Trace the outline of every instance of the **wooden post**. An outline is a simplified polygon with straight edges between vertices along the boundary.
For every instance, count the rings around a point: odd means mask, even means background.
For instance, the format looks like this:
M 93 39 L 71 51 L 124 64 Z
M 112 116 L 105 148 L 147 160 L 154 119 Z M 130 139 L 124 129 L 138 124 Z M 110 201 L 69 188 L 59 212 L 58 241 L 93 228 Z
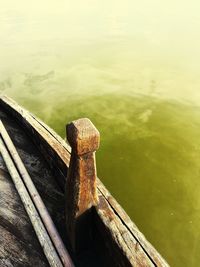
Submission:
M 81 250 L 87 249 L 89 243 L 91 239 L 91 234 L 92 230 L 91 223 L 91 208 L 97 205 L 98 201 L 96 182 L 96 169 L 95 152 L 99 147 L 100 139 L 100 135 L 98 131 L 89 119 L 85 118 L 71 122 L 67 126 L 67 139 L 72 148 L 70 163 L 66 184 L 66 219 L 67 233 L 73 250 L 76 254 Z

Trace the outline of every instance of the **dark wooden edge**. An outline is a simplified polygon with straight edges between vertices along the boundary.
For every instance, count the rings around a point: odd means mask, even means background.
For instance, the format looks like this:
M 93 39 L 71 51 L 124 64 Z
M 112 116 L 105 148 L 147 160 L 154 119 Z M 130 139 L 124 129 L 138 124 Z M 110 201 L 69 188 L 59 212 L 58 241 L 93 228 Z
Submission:
M 111 195 L 99 179 L 97 179 L 97 186 L 99 199 L 99 203 L 95 209 L 97 219 L 96 221 L 97 227 L 102 234 L 101 237 L 106 247 L 110 257 L 115 257 L 116 266 L 128 266 L 127 261 L 130 266 L 159 266 L 157 267 L 165 266 L 169 266 L 167 263 L 151 244 L 146 239 L 119 204 L 117 202 Z M 6 96 L 2 96 L 0 99 L 0 105 L 4 108 L 23 125 L 25 130 L 31 135 L 32 139 L 37 145 L 49 164 L 50 168 L 54 171 L 56 177 L 63 190 L 67 175 L 67 171 L 69 166 L 71 148 L 61 137 L 40 120 Z

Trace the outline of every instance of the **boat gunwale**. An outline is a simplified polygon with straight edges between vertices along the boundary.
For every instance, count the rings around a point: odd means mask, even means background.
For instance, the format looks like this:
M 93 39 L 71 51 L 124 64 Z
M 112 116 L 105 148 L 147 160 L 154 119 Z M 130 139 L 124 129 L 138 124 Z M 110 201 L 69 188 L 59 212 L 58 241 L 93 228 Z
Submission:
M 130 266 L 157 266 L 159 267 L 164 266 L 169 266 L 167 263 L 152 245 L 147 240 L 117 201 L 112 196 L 98 177 L 97 182 L 97 188 L 100 201 L 99 205 L 97 205 L 96 210 L 98 216 L 105 228 L 109 233 L 119 249 L 130 264 Z M 56 172 L 60 184 L 64 186 L 68 167 L 69 167 L 71 149 L 69 145 L 53 130 L 43 122 L 30 112 L 20 106 L 14 101 L 6 96 L 2 96 L 0 99 L 0 105 L 10 113 L 25 127 L 28 134 L 32 137 L 34 142 L 38 145 L 40 150 L 47 160 L 50 160 L 51 166 Z M 123 267 L 127 265 L 119 265 Z

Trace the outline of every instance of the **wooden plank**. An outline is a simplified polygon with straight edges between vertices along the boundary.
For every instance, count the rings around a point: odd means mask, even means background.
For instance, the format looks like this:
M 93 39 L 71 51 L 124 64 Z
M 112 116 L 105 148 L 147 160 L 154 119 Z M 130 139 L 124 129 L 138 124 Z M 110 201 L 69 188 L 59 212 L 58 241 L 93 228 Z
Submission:
M 156 266 L 144 251 L 139 242 L 135 238 L 127 229 L 125 225 L 121 222 L 120 218 L 115 214 L 115 210 L 112 209 L 109 204 L 102 195 L 103 194 L 99 193 L 99 204 L 97 210 L 97 217 L 96 224 L 97 228 L 101 234 L 100 237 L 102 245 L 104 245 L 106 253 L 105 252 L 106 261 L 108 266 L 113 266 L 128 267 L 135 266 L 140 267 L 144 266 L 147 267 L 151 267 Z
M 59 258 L 51 241 L 45 228 L 33 203 L 23 182 L 8 152 L 2 139 L 1 137 L 0 139 L 0 151 L 13 181 L 18 192 L 22 202 L 29 217 L 38 239 L 40 243 L 46 257 L 51 267 L 61 267 L 63 266 Z
M 12 100 L 5 96 L 0 98 L 0 104 L 16 118 L 17 118 L 20 123 L 24 126 L 27 132 L 33 140 L 35 142 L 37 142 L 37 146 L 45 157 L 53 173 L 55 172 L 58 178 L 58 182 L 61 188 L 64 188 L 65 180 L 67 176 L 67 171 L 68 167 L 66 167 L 66 161 L 69 165 L 70 157 L 70 153 L 71 149 L 65 141 L 65 149 L 67 149 L 68 153 L 65 153 L 65 150 L 63 150 L 63 147 L 60 142 L 61 138 L 54 138 L 58 136 L 54 131 L 50 132 L 48 126 L 45 127 L 42 125 L 40 120 L 36 120 L 30 113 L 21 107 Z M 64 145 L 64 139 L 62 143 Z
M 136 249 L 138 249 L 138 245 L 139 243 L 141 247 L 155 265 L 155 266 L 160 267 L 165 266 L 169 266 L 159 253 L 156 250 L 148 241 L 145 237 L 139 230 L 124 210 L 119 204 L 112 196 L 99 179 L 98 180 L 98 189 L 100 193 L 103 197 L 102 201 L 106 203 L 102 204 L 107 206 L 106 211 L 107 209 L 109 214 L 106 216 L 111 218 L 111 220 L 112 220 L 113 212 L 115 217 L 117 217 L 126 228 L 124 232 L 124 236 L 128 236 L 126 232 L 128 231 L 134 238 L 136 242 L 130 241 L 126 239 L 125 238 L 125 242 L 127 242 L 127 246 L 130 246 L 131 242 L 133 246 L 134 243 L 136 247 Z M 105 216 L 101 210 L 100 206 L 98 210 L 97 210 L 100 217 L 103 221 L 105 220 Z
M 36 252 L 32 247 L 28 246 L 14 234 L 9 230 L 1 225 L 0 226 L 0 256 L 1 254 L 0 261 L 0 266 L 3 267 L 22 267 L 24 266 L 29 267 L 36 266 L 45 267 L 49 266 L 46 262 L 42 261 L 41 260 L 41 255 Z M 31 256 L 31 262 L 30 259 L 30 254 Z
M 32 138 L 29 138 L 23 128 L 17 124 L 17 120 L 4 111 L 0 107 L 0 117 L 3 121 L 6 128 L 19 154 L 35 185 L 51 215 L 53 219 L 57 226 L 63 224 L 64 220 L 61 212 L 64 208 L 64 193 L 60 189 L 48 165 L 40 152 L 32 141 Z M 1 163 L 0 168 L 4 169 L 4 165 Z M 0 162 L 2 162 L 0 156 Z
M 31 197 L 33 202 L 36 207 L 44 225 L 47 230 L 50 237 L 57 251 L 57 252 L 61 259 L 64 266 L 68 267 L 72 267 L 74 266 L 68 252 L 65 247 L 61 238 L 53 222 L 51 217 L 38 192 L 31 178 L 20 157 L 16 149 L 1 120 L 0 121 L 0 133 L 15 164 L 18 169 L 19 173 L 20 174 L 27 189 Z
M 121 256 L 122 256 L 131 264 L 130 266 L 169 266 L 159 253 L 152 246 L 134 224 L 122 208 L 110 194 L 102 183 L 97 178 L 97 186 L 99 197 L 101 200 L 96 209 L 97 216 L 100 220 L 97 219 L 97 228 L 99 224 L 102 226 L 97 229 L 101 229 L 102 233 L 106 233 L 105 229 L 107 230 L 107 234 L 106 238 L 110 239 L 108 243 L 112 244 L 113 249 Z M 47 127 L 42 124 L 26 110 L 20 107 L 13 101 L 3 96 L 0 100 L 0 104 L 5 108 L 12 113 L 14 117 L 18 119 L 26 128 L 31 136 L 34 137 L 34 141 L 39 147 L 41 151 L 55 171 L 56 177 L 58 177 L 60 184 L 64 185 L 70 160 L 70 152 L 69 145 L 58 138 L 54 131 L 52 131 Z M 116 263 L 115 266 L 123 266 Z M 138 262 L 142 260 L 143 265 Z M 112 221 L 112 225 L 108 223 Z M 127 239 L 123 239 L 125 235 Z M 115 226 L 112 226 L 114 222 Z
M 7 171 L 6 167 L 1 164 L 0 175 L 0 241 L 0 267 L 7 267 L 18 266 L 20 267 L 25 266 L 29 267 L 36 266 L 47 267 L 49 265 L 42 251 L 39 243 L 37 239 L 34 234 L 34 231 L 30 223 L 28 216 L 25 211 L 23 205 L 20 200 L 16 190 L 12 181 Z

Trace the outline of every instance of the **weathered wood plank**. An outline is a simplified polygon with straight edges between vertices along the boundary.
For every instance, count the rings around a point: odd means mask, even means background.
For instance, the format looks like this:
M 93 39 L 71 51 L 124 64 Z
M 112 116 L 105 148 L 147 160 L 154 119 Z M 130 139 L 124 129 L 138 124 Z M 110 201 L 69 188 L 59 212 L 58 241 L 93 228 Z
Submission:
M 44 255 L 37 239 L 36 238 L 28 217 L 21 202 L 8 173 L 2 170 L 2 166 L 1 164 L 0 175 L 0 267 L 25 266 L 29 267 L 34 266 L 38 266 L 45 267 L 49 266 Z
M 53 130 L 51 133 L 48 126 L 44 127 L 40 120 L 35 119 L 30 113 L 18 105 L 12 100 L 4 96 L 0 98 L 0 104 L 16 118 L 18 119 L 23 126 L 24 124 L 24 129 L 28 130 L 30 136 L 34 142 L 37 142 L 37 146 L 45 157 L 52 171 L 58 174 L 58 182 L 63 189 L 67 175 L 67 170 L 65 162 L 69 163 L 70 159 L 70 155 L 71 147 L 65 143 L 65 148 L 69 153 L 65 153 L 65 150 L 63 150 L 63 147 L 60 142 L 61 138 L 55 138 L 58 136 Z M 64 139 L 62 143 L 64 143 Z
M 97 208 L 97 218 L 96 222 L 97 228 L 101 234 L 100 236 L 101 242 L 106 247 L 105 252 L 106 251 L 105 255 L 108 266 L 115 266 L 126 267 L 133 266 L 140 267 L 144 266 L 147 267 L 151 267 L 155 266 L 151 259 L 147 256 L 140 244 L 135 238 L 127 229 L 125 225 L 123 224 L 118 216 L 116 216 L 115 210 L 112 209 L 109 204 L 102 195 L 103 194 L 99 193 L 99 204 Z
M 119 204 L 111 196 L 103 184 L 97 179 L 97 185 L 100 202 L 96 209 L 97 215 L 100 219 L 97 223 L 97 228 L 100 222 L 101 226 L 98 229 L 107 234 L 106 238 L 109 238 L 109 242 L 118 254 L 122 256 L 131 264 L 130 266 L 169 266 L 166 262 L 147 240 L 134 224 L 131 221 Z M 26 127 L 30 134 L 34 136 L 34 141 L 38 144 L 41 151 L 48 161 L 54 170 L 61 184 L 64 184 L 69 165 L 70 155 L 70 149 L 68 145 L 62 141 L 60 139 L 57 135 L 47 127 L 42 124 L 28 112 L 20 107 L 14 102 L 3 96 L 0 101 L 1 105 L 12 113 L 15 118 L 16 118 Z M 125 266 L 123 263 L 117 264 L 115 261 L 115 266 Z M 142 261 L 142 265 L 138 262 Z
M 14 234 L 9 230 L 11 229 L 8 230 L 1 225 L 0 226 L 0 256 L 1 254 L 0 261 L 0 267 L 22 267 L 26 266 L 27 267 L 31 267 L 36 266 L 45 267 L 49 266 L 47 263 L 41 260 L 41 255 L 37 253 L 31 245 L 29 246 L 21 240 Z
M 13 182 L 19 181 L 17 182 L 22 184 L 20 188 L 25 197 L 29 193 L 31 198 L 29 199 L 29 203 L 32 198 L 34 206 L 35 205 L 45 227 L 50 237 L 52 242 L 56 249 L 56 256 L 59 255 L 64 266 L 68 267 L 72 267 L 74 266 L 70 257 L 57 230 L 49 213 L 30 176 L 21 159 L 16 149 L 1 120 L 0 121 L 0 133 L 2 137 L 3 143 L 0 137 L 0 148 L 4 142 L 9 152 L 11 157 L 7 159 L 7 163 L 10 167 L 14 167 L 14 163 L 17 168 L 14 173 L 16 177 L 18 171 L 22 178 L 22 183 L 19 175 Z M 23 183 L 27 186 L 22 188 Z M 6 155 L 6 151 L 4 151 L 5 156 Z M 25 193 L 27 188 L 27 193 Z M 4 150 L 4 147 L 1 148 Z M 29 214 L 32 215 L 32 213 Z M 13 164 L 12 162 L 13 159 Z
M 163 264 L 163 259 L 159 253 L 156 250 L 148 241 L 145 237 L 139 230 L 138 228 L 133 222 L 124 210 L 119 204 L 105 187 L 99 179 L 98 180 L 98 188 L 101 193 L 108 202 L 111 208 L 120 219 L 121 221 L 125 223 L 127 229 L 130 231 L 137 241 L 143 248 L 146 252 L 156 265 L 158 267 L 162 267 L 165 262 Z
M 12 236 L 13 244 L 9 244 L 9 249 L 6 254 L 1 251 L 0 254 L 0 266 L 6 266 L 5 262 L 12 266 L 11 261 L 15 266 L 49 266 L 38 241 L 22 203 L 16 190 L 7 172 L 8 172 L 4 162 L 0 155 L 0 225 L 2 226 L 1 235 L 4 235 L 3 231 Z M 59 230 L 62 234 L 62 220 L 64 226 L 64 217 L 61 212 L 64 208 L 64 195 L 58 191 L 58 187 L 44 160 L 31 141 L 24 132 L 23 129 L 18 126 L 13 119 L 0 108 L 0 118 L 3 119 L 9 132 L 22 159 L 40 191 L 50 212 L 59 228 Z M 8 239 L 5 238 L 1 241 L 0 246 L 2 249 L 7 246 Z M 17 254 L 17 258 L 23 258 L 25 261 L 23 265 L 23 261 L 18 265 L 18 259 L 14 259 Z M 19 255 L 26 255 L 26 260 Z
M 54 177 L 49 169 L 48 165 L 41 154 L 39 152 L 32 141 L 32 137 L 29 138 L 25 132 L 23 127 L 20 127 L 16 122 L 16 120 L 13 116 L 13 118 L 4 112 L 0 108 L 0 117 L 3 121 L 6 128 L 20 156 L 34 183 L 51 215 L 51 216 L 58 227 L 61 228 L 60 226 L 64 224 L 64 216 L 61 211 L 63 211 L 64 207 L 64 195 L 61 191 Z M 4 168 L 4 165 L 0 157 L 0 168 Z
M 29 217 L 36 234 L 39 241 L 46 257 L 51 267 L 62 267 L 62 264 L 57 254 L 50 238 L 39 216 L 38 212 L 35 207 L 22 180 L 4 144 L 2 138 L 0 138 L 0 152 L 5 162 L 6 166 L 9 171 L 10 175 L 20 197 L 26 211 Z

